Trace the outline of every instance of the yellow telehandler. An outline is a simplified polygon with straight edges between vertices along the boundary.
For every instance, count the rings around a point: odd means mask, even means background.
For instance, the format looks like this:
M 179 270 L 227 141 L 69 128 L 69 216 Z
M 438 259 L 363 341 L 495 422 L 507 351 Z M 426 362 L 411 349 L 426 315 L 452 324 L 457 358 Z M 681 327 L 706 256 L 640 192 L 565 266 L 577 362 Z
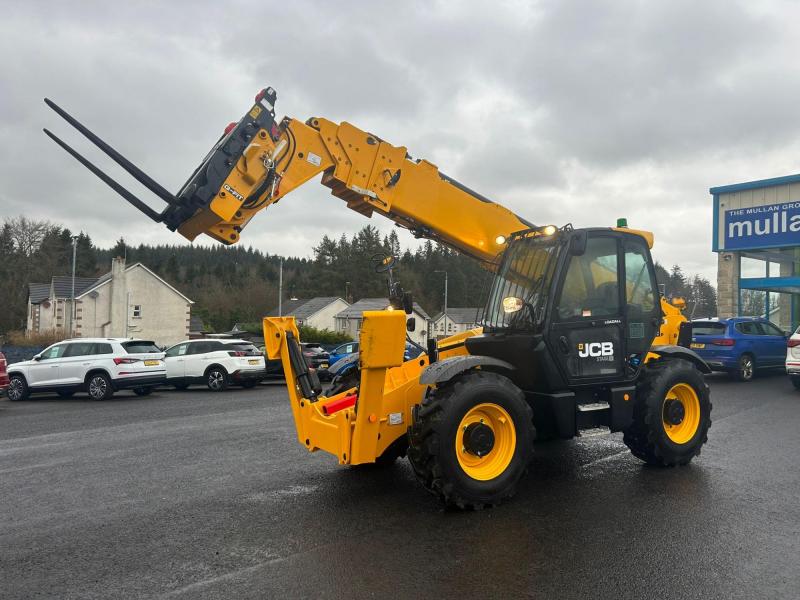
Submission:
M 384 310 L 363 313 L 356 376 L 324 395 L 319 380 L 303 359 L 297 327 L 292 317 L 264 318 L 263 329 L 268 356 L 281 359 L 299 442 L 310 451 L 324 450 L 335 456 L 341 465 L 390 464 L 406 454 L 421 483 L 447 505 L 476 509 L 497 504 L 512 496 L 529 463 L 535 440 L 622 431 L 630 452 L 647 463 L 667 467 L 688 464 L 707 440 L 712 405 L 703 375 L 711 370 L 688 346 L 692 330 L 678 303 L 670 304 L 658 292 L 652 256 L 653 234 L 628 227 L 623 218 L 611 227 L 576 229 L 571 226 L 535 225 L 439 171 L 435 165 L 350 124 L 313 117 L 303 122 L 287 117 L 275 120 L 276 91 L 269 87 L 260 91 L 244 116 L 229 126 L 177 195 L 166 190 L 52 101 L 44 102 L 168 205 L 158 213 L 48 130 L 47 135 L 148 217 L 191 240 L 204 233 L 225 244 L 233 244 L 253 217 L 317 175 L 332 194 L 363 215 L 381 214 L 420 237 L 436 240 L 480 261 L 494 275 L 479 328 L 428 344 L 427 351 L 404 363 L 406 333 L 417 325 L 411 317 L 411 297 L 392 276 L 393 256 L 378 261 L 377 270 L 388 273 L 390 303 Z

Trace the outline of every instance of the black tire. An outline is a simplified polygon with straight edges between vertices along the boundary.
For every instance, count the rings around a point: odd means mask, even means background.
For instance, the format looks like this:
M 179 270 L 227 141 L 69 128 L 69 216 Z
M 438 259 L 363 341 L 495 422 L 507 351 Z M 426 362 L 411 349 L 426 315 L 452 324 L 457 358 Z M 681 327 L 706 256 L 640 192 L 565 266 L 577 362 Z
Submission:
M 17 374 L 13 374 L 9 377 L 10 381 L 7 391 L 7 396 L 10 401 L 23 401 L 30 397 L 30 391 L 24 376 Z
M 736 370 L 730 372 L 731 377 L 735 380 L 741 382 L 747 382 L 752 380 L 755 374 L 756 365 L 754 357 L 750 354 L 745 353 L 740 356 Z
M 795 388 L 796 389 L 800 390 L 800 376 L 791 376 L 790 378 L 792 383 Z
M 75 393 L 75 391 L 71 390 L 61 390 L 56 393 L 62 398 L 72 398 Z
M 134 388 L 133 391 L 137 396 L 147 396 L 151 394 L 154 388 L 150 387 L 141 387 L 139 388 Z
M 220 392 L 226 390 L 229 384 L 229 377 L 227 372 L 224 368 L 217 366 L 212 366 L 205 372 L 205 379 L 207 387 L 214 392 Z
M 409 434 L 408 458 L 417 476 L 423 485 L 447 506 L 476 510 L 496 505 L 514 495 L 519 481 L 526 472 L 532 455 L 535 436 L 532 410 L 520 389 L 504 376 L 491 372 L 471 371 L 460 375 L 446 385 L 429 391 L 422 403 L 415 408 Z M 483 403 L 491 403 L 502 408 L 511 419 L 516 441 L 510 461 L 503 471 L 490 480 L 473 479 L 462 467 L 455 446 L 462 420 L 468 412 Z M 494 446 L 485 457 L 491 456 Z
M 667 467 L 687 464 L 696 456 L 700 454 L 701 448 L 707 441 L 707 432 L 711 425 L 710 417 L 712 406 L 708 387 L 701 373 L 690 362 L 683 360 L 668 360 L 646 367 L 637 388 L 632 423 L 624 432 L 624 441 L 634 456 L 651 465 Z M 668 392 L 676 385 L 681 383 L 688 384 L 694 391 L 697 397 L 699 408 L 699 420 L 695 431 L 690 439 L 682 443 L 674 442 L 667 433 L 664 419 Z
M 331 385 L 326 392 L 326 396 L 330 397 L 352 388 L 357 388 L 360 383 L 360 370 L 355 368 L 348 371 L 342 375 L 338 375 L 333 378 Z
M 245 381 L 241 383 L 241 386 L 246 389 L 251 389 L 255 387 L 258 383 L 258 381 L 253 380 L 251 381 Z
M 86 389 L 90 398 L 96 401 L 102 401 L 110 399 L 113 396 L 114 392 L 110 378 L 104 373 L 91 373 L 86 380 Z
M 173 384 L 173 386 L 176 390 L 180 390 L 181 391 L 185 390 L 189 387 L 189 383 L 179 383 L 177 384 Z

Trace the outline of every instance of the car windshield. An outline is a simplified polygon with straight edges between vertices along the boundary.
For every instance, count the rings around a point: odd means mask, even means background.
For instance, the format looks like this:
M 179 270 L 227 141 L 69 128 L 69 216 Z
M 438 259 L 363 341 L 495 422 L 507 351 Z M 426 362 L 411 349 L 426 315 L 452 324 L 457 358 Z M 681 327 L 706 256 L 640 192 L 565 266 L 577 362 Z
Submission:
M 695 335 L 720 335 L 724 334 L 726 328 L 725 324 L 717 322 L 692 322 L 692 333 Z
M 122 342 L 121 345 L 129 354 L 148 353 L 158 353 L 162 351 L 158 347 L 153 341 L 149 341 L 133 340 L 135 341 Z
M 524 329 L 533 326 L 534 317 L 543 302 L 552 279 L 557 247 L 555 236 L 530 236 L 511 241 L 492 284 L 483 321 L 484 326 L 493 328 Z M 508 311 L 507 303 L 518 303 L 514 311 Z

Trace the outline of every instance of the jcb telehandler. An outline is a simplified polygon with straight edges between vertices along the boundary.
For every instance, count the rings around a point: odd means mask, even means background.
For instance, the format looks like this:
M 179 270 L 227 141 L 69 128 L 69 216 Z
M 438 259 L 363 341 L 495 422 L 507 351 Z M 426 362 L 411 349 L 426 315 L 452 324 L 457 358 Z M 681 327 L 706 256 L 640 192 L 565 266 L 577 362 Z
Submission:
M 275 121 L 275 90 L 264 88 L 241 120 L 231 124 L 177 195 L 168 192 L 50 100 L 46 103 L 168 205 L 158 213 L 46 129 L 49 136 L 144 214 L 193 241 L 202 232 L 225 244 L 235 243 L 251 218 L 318 174 L 336 197 L 364 216 L 380 213 L 420 237 L 437 240 L 479 260 L 494 273 L 480 328 L 429 344 L 426 353 L 403 363 L 411 296 L 392 280 L 390 307 L 362 314 L 358 378 L 326 396 L 303 358 L 293 317 L 264 318 L 263 329 L 269 357 L 282 359 L 299 442 L 311 452 L 322 449 L 336 456 L 340 464 L 389 463 L 406 454 L 422 484 L 447 504 L 469 509 L 494 505 L 511 496 L 528 465 L 536 439 L 621 431 L 633 455 L 652 465 L 671 466 L 688 464 L 707 440 L 712 402 L 702 374 L 710 371 L 704 361 L 686 346 L 692 332 L 680 309 L 659 296 L 651 255 L 652 233 L 628 228 L 623 219 L 613 227 L 583 229 L 535 225 L 442 173 L 430 161 L 413 159 L 406 151 L 352 125 L 313 117 L 304 122 L 289 118 Z M 391 256 L 379 264 L 391 273 Z

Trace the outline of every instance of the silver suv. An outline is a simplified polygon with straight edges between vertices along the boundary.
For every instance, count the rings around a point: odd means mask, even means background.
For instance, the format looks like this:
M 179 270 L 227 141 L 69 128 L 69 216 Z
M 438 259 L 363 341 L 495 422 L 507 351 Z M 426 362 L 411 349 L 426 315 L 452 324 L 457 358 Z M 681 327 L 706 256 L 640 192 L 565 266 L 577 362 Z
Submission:
M 27 361 L 12 364 L 8 366 L 9 379 L 8 398 L 13 401 L 24 400 L 32 393 L 55 392 L 62 397 L 69 397 L 79 391 L 86 391 L 93 400 L 105 400 L 111 398 L 116 390 L 131 389 L 140 397 L 149 394 L 154 386 L 164 384 L 166 377 L 163 352 L 151 341 L 122 338 L 77 338 L 56 343 Z

